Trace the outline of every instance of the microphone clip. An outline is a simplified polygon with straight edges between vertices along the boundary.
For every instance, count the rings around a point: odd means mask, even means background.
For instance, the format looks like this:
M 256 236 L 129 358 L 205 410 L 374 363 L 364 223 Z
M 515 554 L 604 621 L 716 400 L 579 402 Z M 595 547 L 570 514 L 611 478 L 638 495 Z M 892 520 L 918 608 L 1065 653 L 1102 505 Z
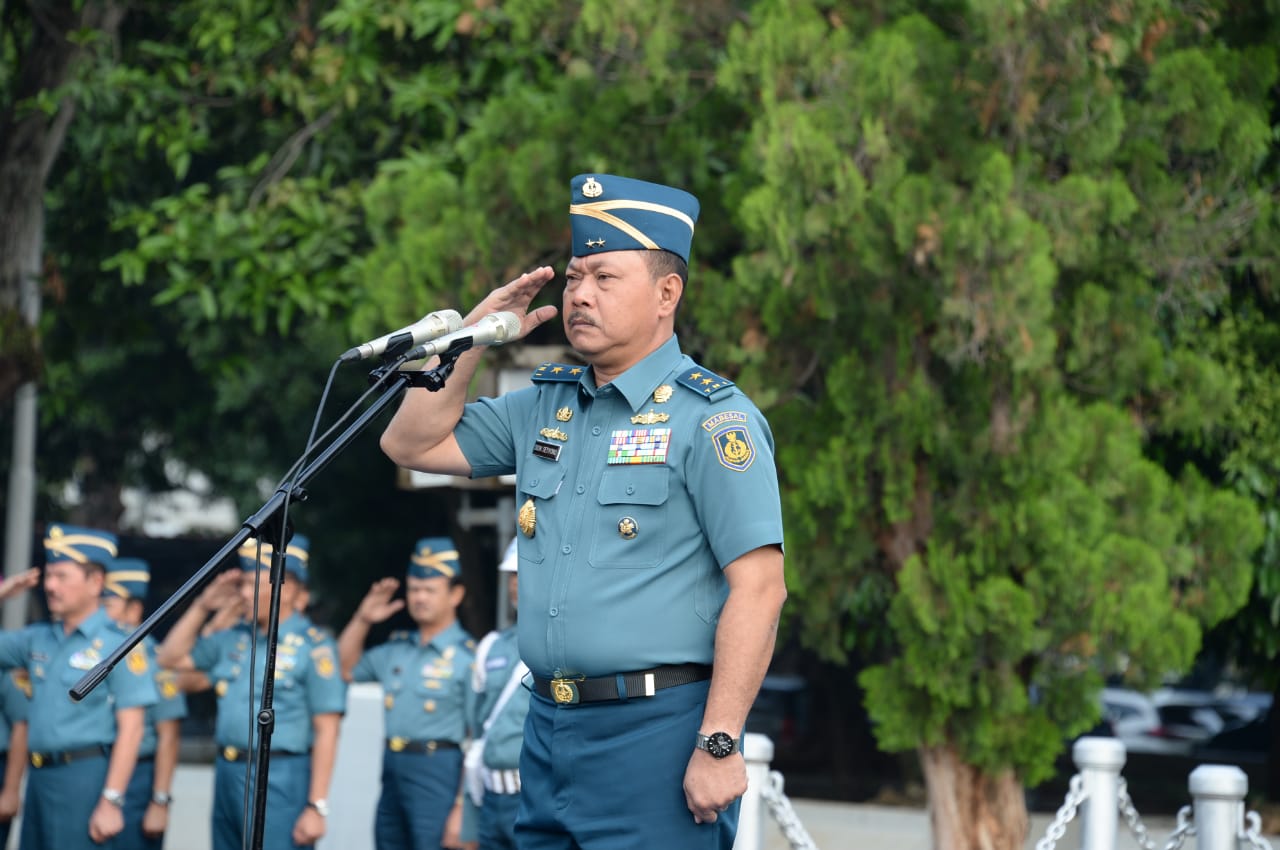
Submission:
M 462 353 L 474 346 L 470 338 L 459 338 L 452 343 L 447 350 L 438 355 L 440 362 L 436 367 L 428 370 L 405 370 L 397 368 L 404 362 L 418 358 L 413 350 L 393 361 L 384 363 L 370 372 L 369 379 L 371 386 L 386 379 L 392 370 L 404 379 L 407 386 L 427 389 L 433 393 L 442 389 L 455 368 L 457 360 Z

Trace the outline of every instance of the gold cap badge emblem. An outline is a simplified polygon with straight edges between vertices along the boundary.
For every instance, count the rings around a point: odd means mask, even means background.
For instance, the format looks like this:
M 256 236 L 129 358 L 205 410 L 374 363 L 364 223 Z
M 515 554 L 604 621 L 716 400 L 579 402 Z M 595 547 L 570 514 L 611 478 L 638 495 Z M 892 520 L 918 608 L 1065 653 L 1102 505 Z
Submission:
M 582 190 L 583 195 L 588 198 L 595 198 L 600 196 L 604 191 L 602 184 L 597 181 L 594 177 L 589 177 L 583 185 Z

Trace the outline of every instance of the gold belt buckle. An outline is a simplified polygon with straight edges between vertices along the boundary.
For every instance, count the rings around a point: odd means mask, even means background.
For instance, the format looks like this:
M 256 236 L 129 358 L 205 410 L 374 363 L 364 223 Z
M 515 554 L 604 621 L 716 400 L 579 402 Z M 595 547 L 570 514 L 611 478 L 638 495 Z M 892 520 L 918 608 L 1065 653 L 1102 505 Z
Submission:
M 223 750 L 223 756 L 226 761 L 235 761 L 240 753 L 237 748 L 233 746 L 226 746 Z
M 584 681 L 585 675 L 572 678 L 556 678 L 551 680 L 551 694 L 554 701 L 558 704 L 574 704 L 580 702 L 580 696 L 576 682 Z
M 32 752 L 30 758 L 32 766 L 38 769 L 44 766 L 45 761 L 44 754 L 37 752 Z
M 402 752 L 407 747 L 407 739 L 400 737 L 392 737 L 389 742 L 389 748 L 394 752 Z

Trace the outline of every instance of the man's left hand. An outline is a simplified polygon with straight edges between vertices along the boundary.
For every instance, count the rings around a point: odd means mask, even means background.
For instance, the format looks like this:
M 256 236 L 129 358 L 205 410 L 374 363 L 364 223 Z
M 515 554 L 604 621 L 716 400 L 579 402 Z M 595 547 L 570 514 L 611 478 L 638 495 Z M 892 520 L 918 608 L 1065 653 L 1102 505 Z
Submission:
M 313 844 L 325 834 L 326 828 L 325 818 L 320 813 L 308 805 L 303 811 L 295 823 L 292 833 L 292 839 L 295 844 L 305 846 Z
M 697 823 L 714 823 L 720 814 L 747 791 L 747 776 L 744 757 L 739 752 L 718 761 L 705 751 L 695 749 L 688 764 L 683 784 L 687 805 Z
M 153 802 L 148 804 L 141 827 L 144 836 L 151 839 L 162 838 L 167 829 L 168 819 L 168 807 L 159 805 Z
M 99 800 L 92 813 L 89 824 L 89 836 L 95 843 L 103 844 L 121 832 L 124 826 L 123 814 L 119 807 L 105 800 Z

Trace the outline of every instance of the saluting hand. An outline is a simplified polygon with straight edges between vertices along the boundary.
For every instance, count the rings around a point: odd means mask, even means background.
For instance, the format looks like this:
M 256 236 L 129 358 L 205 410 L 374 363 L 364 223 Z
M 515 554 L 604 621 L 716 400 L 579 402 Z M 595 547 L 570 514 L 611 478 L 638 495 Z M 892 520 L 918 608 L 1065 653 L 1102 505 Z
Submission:
M 521 318 L 522 325 L 519 338 L 523 338 L 535 328 L 557 316 L 558 309 L 551 305 L 545 305 L 532 311 L 527 309 L 546 284 L 554 278 L 554 270 L 548 266 L 541 266 L 494 290 L 466 317 L 465 324 L 470 325 L 491 313 L 503 311 L 513 312 Z
M 197 604 L 207 612 L 215 612 L 230 604 L 238 604 L 239 594 L 238 583 L 242 572 L 237 567 L 218 574 L 205 588 L 197 599 Z
M 0 600 L 8 599 L 33 588 L 40 582 L 40 569 L 32 568 L 20 573 L 6 577 L 0 584 Z
M 404 599 L 391 599 L 399 587 L 399 580 L 391 577 L 374 582 L 361 602 L 356 614 L 359 619 L 370 625 L 383 622 L 405 607 Z
M 690 759 L 683 784 L 687 805 L 697 823 L 714 823 L 720 814 L 747 791 L 747 776 L 744 757 L 739 752 L 719 761 L 703 750 L 695 749 Z

